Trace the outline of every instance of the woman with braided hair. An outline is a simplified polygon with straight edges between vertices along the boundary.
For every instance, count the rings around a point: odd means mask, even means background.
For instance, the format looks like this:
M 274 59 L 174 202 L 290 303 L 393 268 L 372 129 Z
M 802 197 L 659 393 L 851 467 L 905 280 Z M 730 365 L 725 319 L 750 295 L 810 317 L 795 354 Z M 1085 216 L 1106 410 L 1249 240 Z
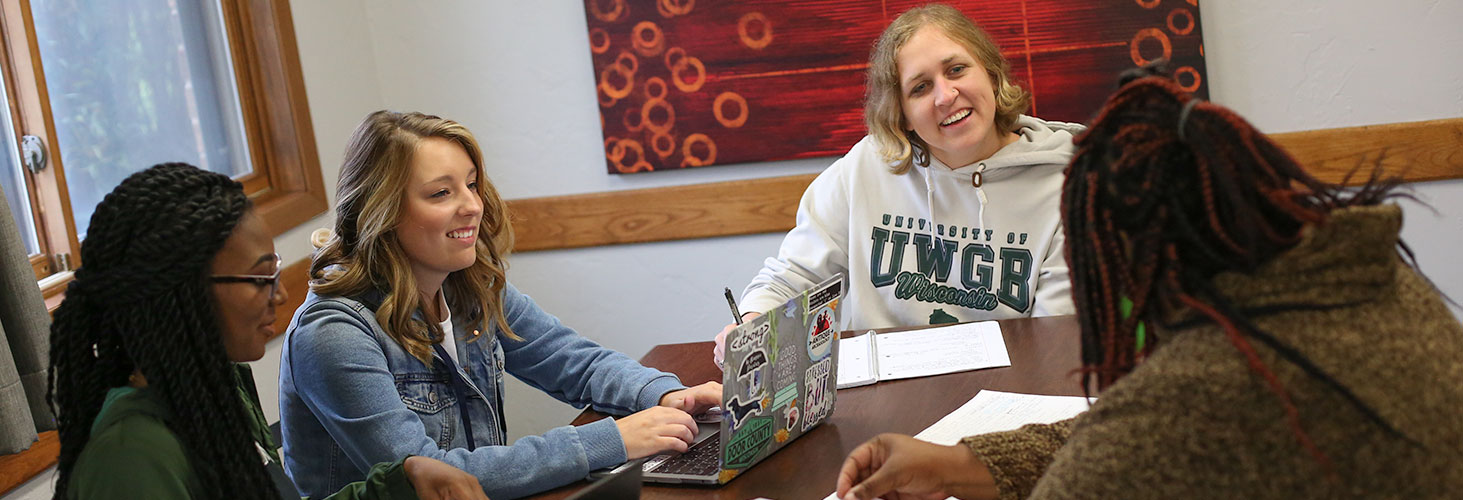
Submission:
M 1062 190 L 1066 245 L 1082 342 L 1083 385 L 1101 390 L 1101 398 L 1076 419 L 965 438 L 960 445 L 944 447 L 884 434 L 855 449 L 845 461 L 836 489 L 845 498 L 921 498 L 951 494 L 965 498 L 1442 498 L 1463 492 L 1463 364 L 1463 330 L 1438 291 L 1416 269 L 1399 237 L 1401 209 L 1390 202 L 1396 182 L 1376 179 L 1355 190 L 1315 180 L 1282 149 L 1229 109 L 1193 98 L 1167 78 L 1147 77 L 1126 84 L 1107 104 L 1078 144 Z
M 55 499 L 120 498 L 298 498 L 293 486 L 268 470 L 279 467 L 274 444 L 258 406 L 258 397 L 247 362 L 260 359 L 273 332 L 274 307 L 286 299 L 278 285 L 280 261 L 261 219 L 254 213 L 241 185 L 226 176 L 179 163 L 157 165 L 129 176 L 97 205 L 81 250 L 82 263 L 53 318 L 48 399 L 57 413 L 61 445 Z M 376 465 L 367 481 L 350 485 L 331 498 L 418 498 L 466 498 L 484 498 L 473 477 L 433 459 L 414 457 Z

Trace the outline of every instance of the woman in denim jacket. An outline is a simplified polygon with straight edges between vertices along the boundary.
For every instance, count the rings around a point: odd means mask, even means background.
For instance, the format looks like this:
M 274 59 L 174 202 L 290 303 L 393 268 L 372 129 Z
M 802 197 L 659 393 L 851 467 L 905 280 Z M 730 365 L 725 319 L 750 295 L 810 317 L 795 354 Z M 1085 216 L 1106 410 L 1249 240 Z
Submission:
M 512 237 L 503 202 L 483 174 L 480 148 L 469 131 L 456 122 L 429 115 L 380 111 L 369 115 L 352 135 L 340 174 L 336 228 L 313 259 L 311 292 L 294 316 L 283 351 L 280 391 L 286 469 L 304 493 L 313 495 L 362 478 L 371 464 L 413 454 L 436 458 L 474 474 L 492 498 L 520 497 L 572 482 L 594 470 L 668 450 L 686 451 L 697 427 L 690 415 L 720 403 L 721 384 L 713 382 L 687 389 L 675 376 L 648 368 L 576 334 L 507 282 L 505 268 Z M 627 416 L 579 426 L 565 426 L 507 444 L 502 397 L 504 371 L 571 405 Z

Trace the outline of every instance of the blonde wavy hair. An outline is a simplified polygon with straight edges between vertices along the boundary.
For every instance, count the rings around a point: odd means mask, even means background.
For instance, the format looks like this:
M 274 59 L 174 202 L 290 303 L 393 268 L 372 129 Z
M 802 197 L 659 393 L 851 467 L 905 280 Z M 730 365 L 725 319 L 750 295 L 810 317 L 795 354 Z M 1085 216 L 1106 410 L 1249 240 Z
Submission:
M 1012 81 L 1009 64 L 988 34 L 956 8 L 942 4 L 930 4 L 908 10 L 895 19 L 880 36 L 871 52 L 867 78 L 865 109 L 865 122 L 882 158 L 895 164 L 892 170 L 894 174 L 904 174 L 913 164 L 929 165 L 929 145 L 908 127 L 902 106 L 902 95 L 897 57 L 899 51 L 923 26 L 935 26 L 951 39 L 965 48 L 984 68 L 996 90 L 995 127 L 1000 131 L 1012 131 L 1019 115 L 1027 110 L 1030 102 L 1030 93 Z
M 504 317 L 502 295 L 506 282 L 506 258 L 512 247 L 513 235 L 505 204 L 483 171 L 481 149 L 469 130 L 454 121 L 420 113 L 403 113 L 381 110 L 368 115 L 350 137 L 341 169 L 338 187 L 335 230 L 315 254 L 310 270 L 312 290 L 321 295 L 352 297 L 377 289 L 386 295 L 375 315 L 387 334 L 413 356 L 427 363 L 431 357 L 431 346 L 445 337 L 437 323 L 412 319 L 412 314 L 427 307 L 418 291 L 408 259 L 395 230 L 400 221 L 412 159 L 421 140 L 435 136 L 458 144 L 465 150 L 478 171 L 477 191 L 483 202 L 483 216 L 479 224 L 476 259 L 470 267 L 450 274 L 442 285 L 452 311 L 467 311 L 470 321 L 491 321 L 506 338 L 522 340 L 511 331 Z

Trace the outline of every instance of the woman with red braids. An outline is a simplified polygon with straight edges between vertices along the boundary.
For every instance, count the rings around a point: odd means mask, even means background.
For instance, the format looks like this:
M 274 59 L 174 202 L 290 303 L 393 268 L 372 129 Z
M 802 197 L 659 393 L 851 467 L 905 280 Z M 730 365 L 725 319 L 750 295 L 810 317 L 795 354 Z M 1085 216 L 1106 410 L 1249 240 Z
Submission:
M 939 446 L 892 434 L 881 435 L 855 449 L 846 460 L 836 486 L 841 498 L 1166 498 L 1456 498 L 1463 486 L 1463 329 L 1433 285 L 1417 271 L 1399 234 L 1403 214 L 1391 199 L 1396 182 L 1374 180 L 1357 190 L 1317 181 L 1278 146 L 1230 110 L 1191 97 L 1166 78 L 1149 77 L 1124 85 L 1080 138 L 1064 184 L 1062 208 L 1074 300 L 1081 331 L 1084 387 L 1096 386 L 1102 396 L 1086 413 L 1067 421 L 969 437 L 953 447 Z

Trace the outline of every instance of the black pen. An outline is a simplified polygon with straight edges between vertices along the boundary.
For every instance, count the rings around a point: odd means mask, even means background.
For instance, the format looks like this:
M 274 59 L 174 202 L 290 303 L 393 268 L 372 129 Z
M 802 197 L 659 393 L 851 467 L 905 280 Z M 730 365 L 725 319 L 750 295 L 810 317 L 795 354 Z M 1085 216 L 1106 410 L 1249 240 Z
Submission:
M 729 288 L 724 288 L 725 292 L 725 296 L 734 318 L 737 325 L 742 325 L 742 319 L 732 293 Z

